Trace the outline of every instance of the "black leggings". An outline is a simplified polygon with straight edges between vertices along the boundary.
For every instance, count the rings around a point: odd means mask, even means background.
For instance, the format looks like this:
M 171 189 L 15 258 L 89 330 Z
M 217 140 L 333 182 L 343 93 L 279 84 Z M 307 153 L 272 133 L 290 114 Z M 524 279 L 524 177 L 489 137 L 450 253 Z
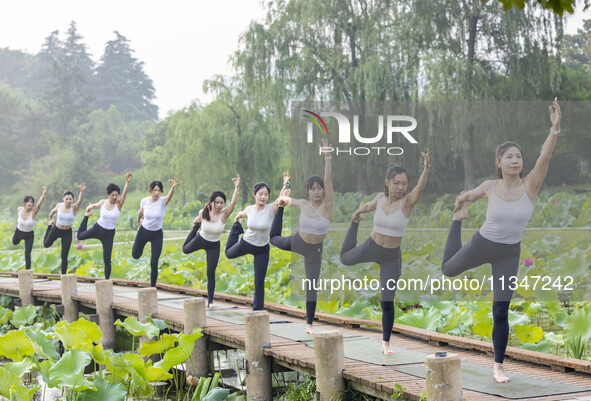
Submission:
M 109 230 L 102 227 L 96 222 L 91 229 L 87 231 L 88 216 L 85 216 L 82 221 L 77 234 L 77 240 L 96 239 L 101 241 L 103 248 L 103 255 L 105 278 L 109 280 L 111 272 L 111 263 L 113 243 L 115 233 L 115 229 Z
M 353 222 L 348 231 L 342 246 L 340 254 L 340 261 L 345 265 L 353 265 L 361 263 L 372 262 L 378 263 L 380 270 L 381 299 L 382 315 L 383 341 L 390 341 L 394 320 L 394 300 L 397 282 L 401 274 L 401 254 L 400 247 L 394 248 L 385 248 L 379 245 L 370 237 L 361 245 L 357 247 L 356 246 L 359 223 Z
M 270 243 L 283 250 L 295 252 L 304 256 L 305 272 L 308 283 L 308 287 L 306 290 L 306 304 L 307 324 L 313 324 L 317 302 L 317 283 L 320 275 L 323 244 L 310 244 L 304 241 L 298 233 L 288 237 L 281 237 L 283 212 L 284 208 L 279 206 L 274 217 L 270 233 Z
M 138 259 L 142 256 L 144 248 L 147 242 L 151 242 L 151 262 L 150 260 L 151 270 L 150 283 L 151 287 L 155 287 L 158 275 L 158 261 L 161 254 L 163 243 L 163 233 L 162 229 L 155 231 L 148 230 L 140 225 L 136 235 L 132 249 L 132 256 L 134 259 Z
M 72 240 L 72 229 L 63 230 L 55 226 L 49 225 L 45 234 L 44 239 L 44 247 L 48 248 L 59 238 L 61 238 L 61 274 L 66 274 L 68 266 L 68 256 Z
M 236 222 L 232 227 L 226 244 L 225 253 L 227 258 L 232 259 L 251 253 L 254 257 L 254 282 L 255 286 L 253 304 L 253 310 L 264 310 L 264 292 L 265 278 L 269 261 L 269 255 L 270 247 L 268 243 L 263 246 L 256 246 L 247 242 L 241 237 L 239 241 L 239 235 L 245 232 L 240 223 Z
M 444 251 L 442 270 L 443 274 L 451 277 L 456 276 L 472 268 L 488 263 L 492 264 L 493 286 L 494 292 L 492 310 L 494 322 L 492 336 L 496 363 L 503 363 L 509 335 L 508 311 L 513 291 L 509 289 L 509 277 L 517 275 L 520 253 L 520 243 L 514 244 L 507 244 L 497 243 L 486 239 L 477 231 L 469 242 L 462 246 L 461 239 L 461 221 L 453 220 Z M 504 289 L 502 284 L 504 280 Z
M 31 254 L 33 246 L 34 238 L 34 232 L 32 231 L 28 232 L 24 232 L 16 228 L 15 232 L 13 236 L 12 241 L 13 245 L 18 245 L 23 239 L 25 242 L 25 255 L 26 269 L 31 269 Z
M 188 254 L 196 251 L 202 249 L 206 250 L 207 279 L 208 305 L 213 303 L 215 287 L 215 272 L 218 264 L 220 253 L 220 241 L 213 242 L 203 239 L 199 233 L 197 232 L 201 225 L 200 222 L 193 227 L 182 248 L 184 254 Z

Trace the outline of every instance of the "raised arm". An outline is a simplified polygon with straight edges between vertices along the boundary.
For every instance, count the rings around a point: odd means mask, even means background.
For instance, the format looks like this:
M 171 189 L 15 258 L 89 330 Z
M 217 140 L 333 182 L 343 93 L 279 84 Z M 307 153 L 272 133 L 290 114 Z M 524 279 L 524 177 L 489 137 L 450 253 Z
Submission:
M 81 183 L 78 187 L 80 191 L 80 193 L 78 198 L 76 202 L 73 206 L 74 206 L 73 212 L 76 214 L 81 204 L 84 197 L 84 192 L 86 188 L 86 184 L 85 183 Z
M 237 176 L 234 178 L 232 180 L 234 184 L 234 189 L 231 200 L 229 204 L 223 211 L 224 215 L 222 216 L 223 218 L 223 222 L 225 222 L 233 212 L 237 203 L 239 192 L 240 177 L 238 173 Z
M 125 201 L 129 186 L 129 184 L 132 178 L 132 173 L 128 172 L 125 177 L 126 182 L 124 187 L 122 193 L 117 202 L 119 210 L 121 210 Z
M 86 209 L 86 213 L 93 209 L 100 209 L 105 201 L 104 199 L 103 199 L 98 202 L 93 204 L 89 204 Z
M 370 212 L 376 210 L 377 206 L 378 200 L 384 197 L 384 193 L 379 193 L 372 201 L 365 203 L 361 203 L 359 208 L 353 213 L 353 220 L 356 220 L 359 216 L 361 214 Z
M 561 111 L 556 98 L 555 98 L 552 106 L 549 106 L 550 117 L 552 125 L 550 132 L 542 147 L 540 155 L 532 171 L 524 178 L 524 184 L 529 196 L 535 199 L 539 191 L 547 173 L 550 160 L 554 148 L 560 131 Z
M 453 211 L 455 213 L 460 207 L 463 203 L 468 202 L 472 202 L 483 198 L 487 198 L 489 192 L 493 189 L 493 185 L 496 180 L 486 180 L 481 185 L 476 188 L 469 191 L 463 192 L 459 195 L 456 199 L 455 207 Z
M 176 186 L 178 184 L 178 180 L 175 176 L 175 178 L 171 179 L 168 181 L 170 185 L 171 186 L 169 191 L 164 200 L 165 204 L 167 206 L 172 197 Z
M 33 210 L 32 216 L 34 220 L 46 196 L 47 187 L 45 186 L 44 186 L 41 188 L 42 194 Z
M 332 184 L 332 170 L 331 161 L 332 157 L 329 152 L 323 152 L 325 159 L 324 184 L 325 196 L 324 201 L 325 207 L 327 212 L 332 213 L 334 202 L 334 192 Z M 322 141 L 322 148 L 325 149 L 332 148 L 332 145 L 328 145 L 328 140 L 323 138 Z
M 426 184 L 430 167 L 430 152 L 428 148 L 426 153 L 420 152 L 424 159 L 423 171 L 419 179 L 417 184 L 413 190 L 408 194 L 406 199 L 405 206 L 407 214 L 411 211 L 413 207 L 417 204 L 422 194 Z
M 273 203 L 272 205 L 273 207 L 273 211 L 276 212 L 278 207 L 277 203 L 278 199 L 282 196 L 284 196 L 284 192 L 288 189 L 289 180 L 290 178 L 289 171 L 287 170 L 283 172 L 283 186 L 277 198 Z

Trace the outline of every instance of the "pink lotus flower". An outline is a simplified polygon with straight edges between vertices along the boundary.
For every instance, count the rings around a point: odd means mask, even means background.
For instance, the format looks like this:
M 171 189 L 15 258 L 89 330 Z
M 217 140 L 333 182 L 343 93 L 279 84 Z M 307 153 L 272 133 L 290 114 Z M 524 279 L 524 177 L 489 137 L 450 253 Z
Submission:
M 561 201 L 557 200 L 556 199 L 555 204 L 560 204 L 560 202 Z
M 566 183 L 562 183 L 562 186 L 565 187 L 566 185 Z
M 77 249 L 81 249 L 83 247 L 82 243 L 79 243 L 76 245 Z
M 534 262 L 532 258 L 525 258 L 524 261 L 523 260 L 525 266 L 530 266 L 534 264 Z

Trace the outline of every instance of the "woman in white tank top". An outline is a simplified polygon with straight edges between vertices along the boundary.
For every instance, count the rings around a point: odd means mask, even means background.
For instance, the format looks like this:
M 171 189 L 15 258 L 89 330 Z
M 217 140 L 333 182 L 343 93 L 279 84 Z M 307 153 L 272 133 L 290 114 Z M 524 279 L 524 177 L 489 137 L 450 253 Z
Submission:
M 309 177 L 306 183 L 306 199 L 295 199 L 287 197 L 279 197 L 279 207 L 275 215 L 270 233 L 270 243 L 281 249 L 294 252 L 304 256 L 304 263 L 306 282 L 297 284 L 297 288 L 306 288 L 306 307 L 307 323 L 306 332 L 314 335 L 313 324 L 317 302 L 317 290 L 321 267 L 323 243 L 329 228 L 333 208 L 334 198 L 331 175 L 331 157 L 329 152 L 323 152 L 325 163 L 324 179 L 317 175 Z M 300 209 L 300 231 L 290 236 L 281 236 L 283 217 L 284 202 Z M 323 139 L 321 150 L 329 148 L 327 139 Z
M 194 220 L 192 230 L 188 236 L 183 246 L 183 253 L 188 254 L 203 249 L 206 251 L 206 268 L 208 300 L 207 302 L 209 308 L 214 307 L 213 300 L 215 288 L 215 272 L 218 264 L 220 252 L 220 239 L 223 232 L 226 221 L 233 212 L 238 198 L 239 190 L 240 176 L 238 175 L 232 179 L 234 186 L 234 190 L 230 204 L 225 209 L 226 195 L 221 191 L 216 191 L 212 193 L 209 201 Z
M 74 201 L 74 194 L 70 191 L 65 191 L 62 197 L 63 202 L 56 205 L 50 213 L 48 227 L 44 239 L 44 245 L 47 249 L 59 238 L 61 238 L 61 274 L 67 274 L 69 247 L 70 249 L 72 238 L 72 231 L 71 227 L 74 221 L 76 212 L 78 211 L 84 196 L 84 192 L 87 184 L 83 183 L 78 186 L 80 193 L 75 204 Z M 52 225 L 55 218 L 55 226 Z
M 34 239 L 34 225 L 36 216 L 46 196 L 47 187 L 43 186 L 42 189 L 42 195 L 36 205 L 34 203 L 34 198 L 31 196 L 25 196 L 22 206 L 17 209 L 17 225 L 12 240 L 13 245 L 18 245 L 23 239 L 25 243 L 25 265 L 26 269 L 31 269 L 31 255 Z
M 493 322 L 492 337 L 495 355 L 494 372 L 494 380 L 501 383 L 511 381 L 504 373 L 503 364 L 509 334 L 508 311 L 513 292 L 508 285 L 512 277 L 516 277 L 520 258 L 520 242 L 532 212 L 534 203 L 547 172 L 551 155 L 555 145 L 560 128 L 561 112 L 556 98 L 549 108 L 552 127 L 548 136 L 542 147 L 540 155 L 533 169 L 526 177 L 522 178 L 523 162 L 521 148 L 514 142 L 505 142 L 497 147 L 495 164 L 498 180 L 486 180 L 478 188 L 459 194 L 453 213 L 452 225 L 448 236 L 443 258 L 442 271 L 446 276 L 456 276 L 472 268 L 487 263 L 492 264 L 493 286 L 494 295 L 492 308 Z M 463 247 L 461 241 L 461 221 L 468 217 L 466 203 L 478 200 L 484 198 L 489 198 L 486 222 Z
M 379 194 L 371 201 L 360 205 L 359 209 L 354 212 L 351 225 L 344 240 L 340 254 L 340 261 L 345 265 L 349 266 L 361 263 L 374 262 L 380 266 L 380 274 L 383 340 L 382 345 L 382 351 L 384 355 L 393 355 L 394 351 L 390 350 L 390 340 L 394 322 L 394 310 L 395 286 L 401 274 L 401 254 L 400 247 L 403 235 L 412 210 L 419 200 L 425 187 L 430 167 L 430 153 L 428 148 L 426 153 L 421 152 L 424 161 L 423 165 L 424 169 L 415 187 L 410 193 L 406 194 L 408 186 L 408 174 L 406 168 L 396 165 L 390 166 L 385 177 L 385 191 Z M 359 223 L 363 218 L 363 214 L 375 210 L 374 225 L 370 237 L 363 244 L 356 246 Z
M 103 248 L 103 255 L 105 279 L 109 279 L 111 274 L 111 259 L 116 225 L 126 198 L 130 181 L 132 177 L 132 173 L 127 173 L 125 177 L 126 182 L 122 193 L 119 186 L 112 183 L 107 186 L 106 190 L 108 198 L 101 200 L 95 204 L 91 204 L 86 208 L 86 212 L 78 230 L 77 237 L 78 240 L 84 240 L 93 238 L 101 241 Z M 93 214 L 92 209 L 100 209 L 100 216 L 98 220 L 91 229 L 87 229 L 88 218 Z
M 254 255 L 254 289 L 253 310 L 264 310 L 265 279 L 268 266 L 270 249 L 268 241 L 269 232 L 273 221 L 273 217 L 278 206 L 276 201 L 268 205 L 270 194 L 270 188 L 265 182 L 258 182 L 253 189 L 253 196 L 255 200 L 255 204 L 249 206 L 239 213 L 236 216 L 226 244 L 225 251 L 226 257 L 231 259 L 250 254 Z M 240 222 L 242 218 L 248 218 L 248 228 L 245 233 Z M 288 179 L 284 172 L 284 181 L 280 194 L 285 191 Z M 242 239 L 238 236 L 243 233 Z

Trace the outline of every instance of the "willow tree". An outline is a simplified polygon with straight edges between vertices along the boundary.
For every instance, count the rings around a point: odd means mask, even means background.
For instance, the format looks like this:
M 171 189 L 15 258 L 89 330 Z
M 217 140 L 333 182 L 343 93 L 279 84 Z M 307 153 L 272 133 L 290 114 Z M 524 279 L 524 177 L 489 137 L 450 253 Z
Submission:
M 404 37 L 409 21 L 398 25 L 397 12 L 406 6 L 403 2 L 383 1 L 333 0 L 321 2 L 310 0 L 278 0 L 267 4 L 267 18 L 265 24 L 253 23 L 242 38 L 243 48 L 234 56 L 234 65 L 244 76 L 247 90 L 269 100 L 271 104 L 282 104 L 285 109 L 290 100 L 333 102 L 358 105 L 367 102 L 387 101 L 418 98 L 417 82 L 418 60 L 413 40 L 400 41 L 395 38 Z M 357 189 L 363 193 L 367 192 L 366 167 L 362 158 L 355 158 Z M 359 110 L 359 114 L 363 116 L 365 110 Z
M 467 102 L 464 115 L 456 118 L 465 120 L 458 130 L 452 129 L 446 141 L 452 143 L 451 149 L 463 154 L 464 185 L 467 190 L 474 187 L 476 168 L 474 161 L 476 153 L 475 143 L 482 143 L 488 139 L 475 130 L 471 102 L 487 100 L 527 100 L 538 99 L 559 88 L 560 66 L 559 52 L 563 29 L 561 20 L 550 11 L 544 11 L 537 7 L 526 7 L 522 10 L 516 9 L 505 11 L 499 2 L 484 3 L 479 0 L 440 0 L 436 1 L 418 0 L 413 2 L 414 11 L 423 15 L 414 26 L 424 45 L 421 56 L 424 69 L 424 97 L 429 100 L 450 100 Z

